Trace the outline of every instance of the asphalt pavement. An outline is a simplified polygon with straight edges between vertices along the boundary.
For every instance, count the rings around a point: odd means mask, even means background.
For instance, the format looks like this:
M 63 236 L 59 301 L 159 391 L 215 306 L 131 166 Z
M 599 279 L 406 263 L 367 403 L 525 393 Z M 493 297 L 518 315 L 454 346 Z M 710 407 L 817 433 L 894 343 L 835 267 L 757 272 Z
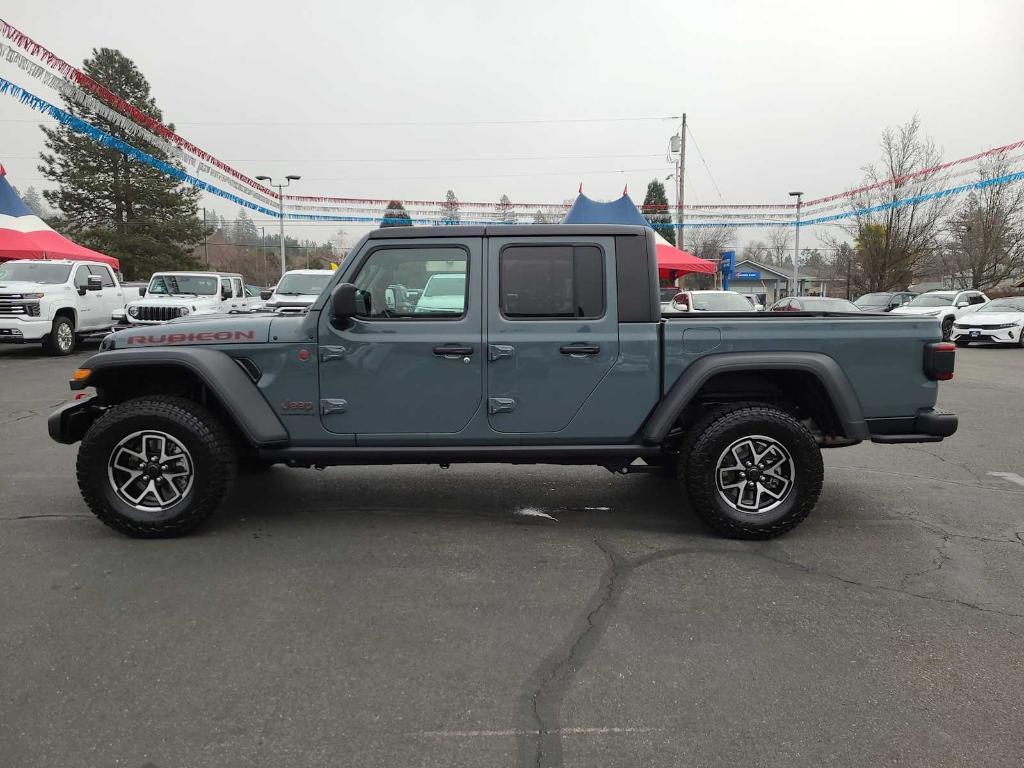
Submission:
M 86 352 L 55 360 L 30 347 L 5 347 L 0 356 L 0 767 L 254 768 L 450 766 L 1021 766 L 1024 762 L 1024 350 L 973 348 L 958 351 L 956 380 L 941 388 L 940 404 L 961 415 L 960 432 L 944 443 L 913 446 L 863 445 L 826 452 L 826 487 L 815 513 L 795 531 L 773 542 L 733 543 L 704 533 L 673 483 L 653 475 L 616 476 L 597 468 L 475 466 L 284 469 L 242 479 L 225 510 L 199 534 L 180 540 L 136 542 L 97 523 L 80 499 L 74 476 L 75 447 L 54 445 L 46 436 L 45 415 L 68 397 L 67 376 Z

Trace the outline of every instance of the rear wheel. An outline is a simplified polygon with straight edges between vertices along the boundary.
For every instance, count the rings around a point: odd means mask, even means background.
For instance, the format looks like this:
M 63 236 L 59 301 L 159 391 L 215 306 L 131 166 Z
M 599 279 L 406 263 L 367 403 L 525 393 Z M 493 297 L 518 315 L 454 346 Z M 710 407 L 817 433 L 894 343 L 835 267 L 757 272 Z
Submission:
M 785 533 L 800 523 L 812 510 L 820 494 L 823 480 L 823 466 L 820 451 L 811 433 L 790 414 L 776 407 L 767 405 L 740 404 L 716 412 L 695 426 L 697 433 L 688 452 L 680 457 L 679 476 L 689 495 L 694 512 L 713 530 L 730 538 L 765 539 Z
M 59 315 L 54 319 L 50 334 L 43 340 L 43 348 L 49 355 L 62 356 L 70 354 L 75 348 L 75 338 L 74 325 L 70 318 L 64 315 Z
M 78 484 L 86 502 L 97 517 L 107 525 L 129 536 L 148 538 L 181 536 L 195 530 L 214 513 L 228 495 L 235 475 L 237 459 L 231 438 L 215 416 L 199 404 L 181 397 L 153 396 L 129 401 L 111 408 L 91 426 L 80 444 L 77 465 Z

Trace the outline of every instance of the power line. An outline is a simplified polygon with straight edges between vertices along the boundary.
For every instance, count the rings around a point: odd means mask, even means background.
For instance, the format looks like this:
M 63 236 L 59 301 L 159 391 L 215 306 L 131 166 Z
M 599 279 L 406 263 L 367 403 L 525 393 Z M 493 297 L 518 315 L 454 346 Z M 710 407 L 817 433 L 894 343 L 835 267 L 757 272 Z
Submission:
M 724 203 L 724 198 L 714 178 L 703 154 L 696 140 L 691 128 L 687 126 L 691 139 L 699 155 L 711 181 L 718 195 L 720 202 Z
M 434 121 L 177 121 L 173 121 L 175 125 L 210 126 L 259 126 L 280 127 L 285 126 L 336 127 L 436 126 L 463 126 L 522 125 L 635 122 L 665 121 L 678 119 L 678 116 L 638 116 L 634 117 L 557 118 L 516 119 L 502 120 L 456 120 Z M 39 123 L 39 120 L 7 118 L 0 122 L 21 123 Z

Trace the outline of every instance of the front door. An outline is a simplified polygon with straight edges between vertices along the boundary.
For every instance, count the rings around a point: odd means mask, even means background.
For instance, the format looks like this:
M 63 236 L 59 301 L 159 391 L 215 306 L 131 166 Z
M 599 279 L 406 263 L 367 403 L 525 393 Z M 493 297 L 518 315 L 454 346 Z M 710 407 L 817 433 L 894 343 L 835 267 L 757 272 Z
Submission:
M 489 422 L 493 430 L 504 433 L 552 433 L 564 430 L 605 375 L 611 370 L 619 353 L 613 239 L 598 237 L 582 240 L 563 237 L 547 238 L 520 238 L 490 238 L 488 242 L 488 307 L 487 330 L 488 353 L 487 386 Z
M 480 406 L 483 392 L 482 279 L 482 238 L 439 238 L 433 239 L 370 241 L 342 278 L 357 285 L 366 312 L 344 323 L 334 321 L 329 301 L 321 313 L 319 331 L 321 418 L 327 431 L 349 434 L 413 436 L 456 433 L 466 427 Z

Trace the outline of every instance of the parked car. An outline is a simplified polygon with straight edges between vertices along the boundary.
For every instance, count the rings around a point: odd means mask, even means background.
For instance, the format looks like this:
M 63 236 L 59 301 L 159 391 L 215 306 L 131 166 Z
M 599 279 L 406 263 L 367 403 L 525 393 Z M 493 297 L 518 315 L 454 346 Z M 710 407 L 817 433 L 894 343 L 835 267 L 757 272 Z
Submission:
M 889 312 L 908 303 L 916 297 L 918 293 L 903 291 L 905 292 L 878 292 L 865 294 L 853 301 L 863 312 Z
M 755 311 L 755 307 L 745 296 L 733 291 L 712 290 L 681 291 L 673 296 L 667 313 L 694 312 L 750 312 Z
M 261 297 L 265 300 L 264 309 L 282 312 L 300 313 L 305 312 L 322 292 L 333 274 L 333 270 L 300 269 L 287 271 L 275 287 L 262 292 Z
M 943 340 L 949 340 L 954 322 L 965 314 L 975 311 L 990 300 L 985 294 L 976 290 L 967 290 L 963 291 L 932 291 L 921 294 L 904 306 L 892 310 L 893 314 L 903 314 L 930 317 L 934 318 L 939 322 Z
M 770 538 L 797 526 L 813 509 L 824 481 L 821 449 L 870 441 L 882 443 L 934 442 L 955 433 L 957 416 L 936 410 L 937 381 L 952 378 L 955 346 L 938 342 L 938 326 L 929 318 L 825 311 L 790 324 L 779 314 L 744 312 L 701 316 L 699 311 L 665 318 L 659 314 L 655 233 L 647 227 L 602 225 L 520 225 L 377 229 L 364 236 L 307 313 L 180 318 L 162 327 L 115 332 L 72 376 L 72 390 L 95 389 L 95 395 L 66 405 L 47 420 L 52 439 L 69 444 L 79 442 L 77 477 L 84 500 L 101 521 L 123 533 L 143 537 L 183 535 L 199 527 L 226 499 L 239 462 L 252 465 L 441 464 L 472 462 L 594 464 L 622 473 L 673 467 L 690 498 L 689 507 L 720 534 L 740 538 Z M 459 271 L 466 283 L 457 305 L 447 284 L 430 314 L 388 307 L 385 296 L 389 286 L 427 287 L 434 278 Z
M 262 297 L 262 289 L 256 285 L 246 284 L 244 288 L 246 295 L 249 300 L 248 307 L 249 311 L 258 311 L 264 309 L 265 302 Z
M 128 303 L 122 323 L 118 316 L 107 316 L 116 323 L 114 330 L 124 326 L 155 325 L 180 317 L 209 314 L 251 312 L 258 308 L 245 289 L 241 275 L 236 273 L 196 272 L 161 272 L 153 274 L 142 298 Z
M 858 313 L 862 311 L 856 304 L 845 299 L 825 297 L 802 296 L 800 297 L 787 297 L 776 301 L 768 310 L 772 312 L 843 312 Z
M 413 310 L 414 314 L 448 314 L 457 311 L 461 314 L 461 309 L 465 302 L 466 284 L 466 276 L 464 272 L 452 272 L 432 275 L 428 280 L 421 294 L 416 301 Z
M 126 293 L 113 270 L 108 265 L 99 262 L 60 260 L 14 260 L 0 263 L 0 343 L 41 343 L 45 351 L 52 355 L 65 355 L 73 351 L 77 342 L 86 338 L 102 336 L 109 330 L 111 314 L 125 307 Z
M 993 299 L 954 322 L 950 336 L 957 346 L 966 347 L 973 341 L 1003 344 L 1013 344 L 1024 348 L 1024 296 Z
M 765 307 L 757 294 L 752 294 L 749 293 L 745 294 L 740 294 L 749 301 L 756 311 L 764 311 Z

